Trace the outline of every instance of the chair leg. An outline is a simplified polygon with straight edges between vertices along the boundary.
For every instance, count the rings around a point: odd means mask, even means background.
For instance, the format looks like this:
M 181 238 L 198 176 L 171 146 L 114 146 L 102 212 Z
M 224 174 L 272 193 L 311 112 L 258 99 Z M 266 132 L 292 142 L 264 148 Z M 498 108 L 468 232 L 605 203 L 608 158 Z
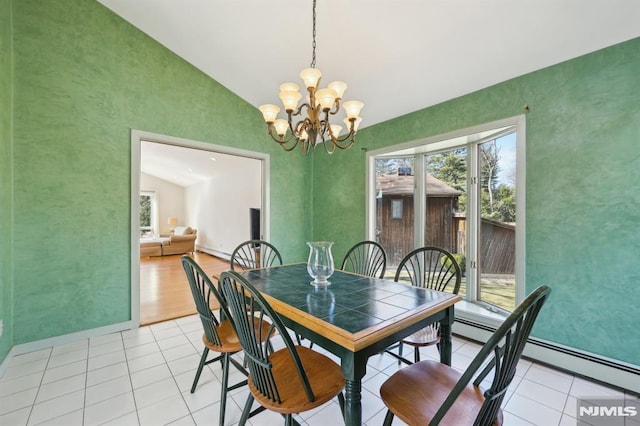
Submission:
M 201 374 L 204 366 L 206 364 L 206 360 L 209 350 L 206 346 L 203 351 L 199 365 L 190 391 L 192 393 L 194 393 Z
M 383 423 L 383 426 L 391 426 L 394 416 L 394 414 L 389 410 L 388 409 Z
M 226 404 L 228 388 L 229 365 L 229 361 L 230 353 L 224 353 L 221 361 L 222 363 L 222 370 L 223 374 L 222 383 L 222 387 L 220 404 L 219 425 L 224 426 L 225 413 L 226 409 Z
M 251 412 L 251 408 L 253 404 L 254 399 L 253 394 L 249 393 L 239 422 L 239 426 L 245 426 Z
M 414 362 L 417 363 L 421 360 L 420 359 L 419 346 L 415 346 L 414 349 Z
M 345 415 L 345 398 L 343 392 L 341 392 L 338 394 L 338 398 L 339 404 L 343 419 L 344 419 Z
M 401 364 L 401 362 L 400 358 L 402 358 L 403 352 L 403 343 L 401 342 L 399 342 L 398 347 L 398 353 L 399 357 L 398 362 L 398 366 L 402 365 Z

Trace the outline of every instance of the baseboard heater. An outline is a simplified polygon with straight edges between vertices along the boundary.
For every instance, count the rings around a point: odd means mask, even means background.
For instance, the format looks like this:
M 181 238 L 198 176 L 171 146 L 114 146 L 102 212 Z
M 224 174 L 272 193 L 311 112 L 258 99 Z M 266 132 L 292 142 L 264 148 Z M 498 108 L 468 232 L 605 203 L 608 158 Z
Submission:
M 565 346 L 533 337 L 529 339 L 524 351 L 523 357 L 557 370 L 581 377 L 603 385 L 616 388 L 621 391 L 640 395 L 640 367 Z M 456 318 L 453 328 L 453 333 L 463 338 L 472 340 L 482 344 L 492 335 L 496 328 L 465 319 Z
M 196 245 L 196 250 L 202 252 L 221 258 L 221 259 L 230 260 L 231 256 L 231 254 L 230 253 L 222 252 L 217 250 L 202 246 Z

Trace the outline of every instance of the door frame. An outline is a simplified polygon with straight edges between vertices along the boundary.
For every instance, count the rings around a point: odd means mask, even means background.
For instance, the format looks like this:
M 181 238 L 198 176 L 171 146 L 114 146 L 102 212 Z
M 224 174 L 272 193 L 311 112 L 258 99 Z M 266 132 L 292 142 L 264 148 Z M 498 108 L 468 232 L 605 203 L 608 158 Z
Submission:
M 270 222 L 269 218 L 270 212 L 270 155 L 265 153 L 252 151 L 204 142 L 132 129 L 131 134 L 131 227 L 130 231 L 131 243 L 131 322 L 133 328 L 140 326 L 140 261 L 139 256 L 140 252 L 139 235 L 139 204 L 141 161 L 141 141 L 147 141 L 182 147 L 191 148 L 260 160 L 261 164 L 261 233 L 264 239 L 270 240 Z

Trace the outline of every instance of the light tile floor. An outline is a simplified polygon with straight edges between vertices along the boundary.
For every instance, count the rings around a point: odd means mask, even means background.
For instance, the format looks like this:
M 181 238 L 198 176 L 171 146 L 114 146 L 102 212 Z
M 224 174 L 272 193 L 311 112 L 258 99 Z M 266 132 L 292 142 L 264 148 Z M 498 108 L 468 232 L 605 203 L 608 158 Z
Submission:
M 220 363 L 206 366 L 195 394 L 189 392 L 202 349 L 200 321 L 196 315 L 137 329 L 83 340 L 16 356 L 11 359 L 0 381 L 0 425 L 119 425 L 217 425 L 220 395 Z M 504 403 L 505 425 L 576 425 L 576 398 L 582 396 L 625 397 L 624 393 L 522 359 Z M 380 385 L 398 368 L 395 360 L 386 354 L 371 357 L 363 384 L 363 421 L 367 426 L 381 425 L 386 411 L 378 393 Z M 337 400 L 297 417 L 301 425 L 337 425 L 342 423 Z M 463 370 L 481 346 L 454 337 L 453 367 Z M 230 393 L 227 406 L 226 425 L 237 425 L 248 390 L 243 387 Z M 283 418 L 276 414 L 264 412 L 250 419 L 250 425 L 283 425 Z M 434 348 L 426 348 L 422 358 L 438 356 Z M 243 378 L 234 368 L 229 380 L 234 383 Z

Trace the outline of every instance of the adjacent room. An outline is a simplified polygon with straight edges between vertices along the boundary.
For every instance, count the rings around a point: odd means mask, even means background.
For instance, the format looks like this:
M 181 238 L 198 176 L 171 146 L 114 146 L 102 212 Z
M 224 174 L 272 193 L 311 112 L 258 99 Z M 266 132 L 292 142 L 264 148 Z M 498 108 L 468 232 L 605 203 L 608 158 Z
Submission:
M 249 239 L 261 239 L 261 210 L 263 189 L 262 174 L 263 165 L 261 160 L 221 152 L 171 144 L 172 138 L 166 137 L 165 143 L 144 140 L 140 142 L 139 204 L 132 204 L 132 216 L 138 216 L 140 225 L 136 234 L 140 242 L 138 251 L 134 250 L 132 255 L 139 252 L 140 326 L 196 314 L 196 310 L 180 260 L 182 255 L 196 256 L 200 265 L 205 265 L 209 273 L 218 273 L 229 268 L 228 260 L 235 246 Z

